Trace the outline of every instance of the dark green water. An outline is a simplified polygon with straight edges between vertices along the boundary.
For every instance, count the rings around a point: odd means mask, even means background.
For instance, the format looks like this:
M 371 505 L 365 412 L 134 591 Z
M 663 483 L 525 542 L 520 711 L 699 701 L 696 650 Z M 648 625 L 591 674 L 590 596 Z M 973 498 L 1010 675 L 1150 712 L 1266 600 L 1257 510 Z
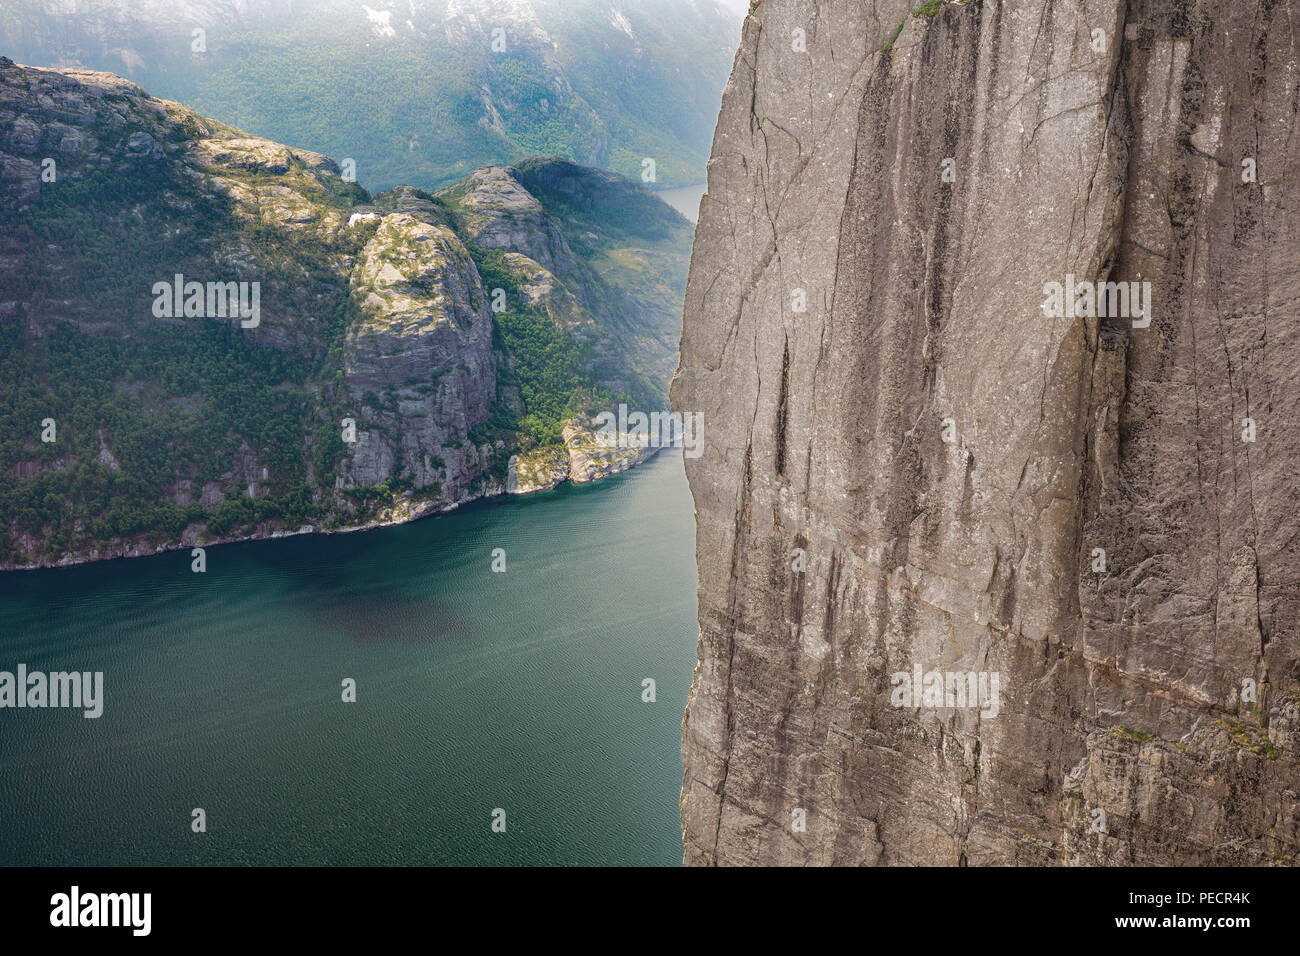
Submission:
M 679 452 L 666 452 L 639 469 L 590 486 L 482 505 L 404 526 L 345 536 L 313 536 L 209 548 L 206 574 L 192 574 L 188 552 L 45 572 L 0 574 L 0 669 L 104 671 L 104 716 L 90 721 L 78 710 L 0 709 L 0 864 L 680 864 L 680 726 L 697 646 L 693 517 Z M 207 811 L 208 833 L 191 833 L 191 810 Z M 341 680 L 356 679 L 358 702 L 341 702 Z M 492 549 L 505 548 L 507 573 L 491 572 Z M 491 831 L 493 808 L 506 809 L 506 833 Z M 657 702 L 642 703 L 642 681 L 657 681 Z

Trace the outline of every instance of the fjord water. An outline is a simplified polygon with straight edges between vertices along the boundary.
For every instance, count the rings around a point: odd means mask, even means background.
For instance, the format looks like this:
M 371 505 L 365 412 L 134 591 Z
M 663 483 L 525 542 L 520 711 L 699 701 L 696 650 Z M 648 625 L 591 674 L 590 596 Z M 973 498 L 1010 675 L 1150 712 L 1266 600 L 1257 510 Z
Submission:
M 206 574 L 191 573 L 189 551 L 57 570 L 0 574 L 0 669 L 103 671 L 105 688 L 103 717 L 85 720 L 80 710 L 0 709 L 0 864 L 680 864 L 680 726 L 697 647 L 693 512 L 679 451 L 668 451 L 631 472 L 587 486 L 480 504 L 407 525 L 348 535 L 305 536 L 209 548 Z M 206 811 L 207 833 L 191 832 L 192 809 Z M 343 679 L 356 679 L 357 703 L 342 702 Z M 506 550 L 506 573 L 490 570 L 495 548 Z M 656 702 L 642 702 L 644 678 L 656 681 Z M 506 810 L 506 832 L 491 830 L 495 808 Z
M 707 188 L 707 183 L 701 183 L 661 190 L 656 193 L 659 198 L 670 205 L 692 223 L 696 223 L 699 210 L 700 201 Z

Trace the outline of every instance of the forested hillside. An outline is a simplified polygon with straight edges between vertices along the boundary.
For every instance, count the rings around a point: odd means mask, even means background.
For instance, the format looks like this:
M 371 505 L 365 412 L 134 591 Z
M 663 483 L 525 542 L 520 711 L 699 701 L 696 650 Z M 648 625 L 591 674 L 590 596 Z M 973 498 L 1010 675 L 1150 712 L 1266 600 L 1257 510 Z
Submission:
M 450 184 L 483 165 L 510 163 L 530 155 L 555 155 L 639 178 L 653 159 L 654 184 L 665 187 L 702 181 L 719 100 L 740 32 L 736 10 L 705 0 L 513 0 L 349 0 L 173 2 L 10 0 L 0 12 L 0 53 L 36 66 L 76 66 L 110 71 L 132 79 L 154 95 L 176 100 L 252 133 L 355 161 L 358 180 L 373 190 L 404 183 L 430 189 Z
M 323 155 L 256 139 L 106 74 L 27 69 L 0 57 L 0 564 L 11 566 L 73 561 L 235 537 L 398 520 L 506 489 L 515 457 L 564 452 L 565 426 L 622 400 L 660 408 L 673 361 L 691 233 L 689 224 L 637 183 L 553 158 L 481 170 L 440 196 L 406 186 L 372 197 Z M 258 315 L 210 314 L 211 291 L 191 309 L 187 283 L 241 283 L 258 294 Z M 184 309 L 156 289 L 182 280 Z

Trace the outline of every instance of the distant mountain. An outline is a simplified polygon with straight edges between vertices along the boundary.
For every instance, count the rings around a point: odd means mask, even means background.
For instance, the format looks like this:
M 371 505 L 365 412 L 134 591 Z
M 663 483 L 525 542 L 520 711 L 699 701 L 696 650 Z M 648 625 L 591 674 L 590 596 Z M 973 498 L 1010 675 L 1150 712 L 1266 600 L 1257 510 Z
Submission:
M 27 68 L 0 60 L 0 567 L 64 563 L 293 530 L 399 521 L 485 495 L 587 480 L 633 465 L 642 451 L 595 447 L 590 417 L 626 401 L 641 409 L 662 408 L 676 350 L 692 227 L 638 182 L 556 158 L 485 167 L 438 195 L 405 186 L 371 197 L 324 155 L 249 136 L 109 74 Z
M 508 164 L 528 155 L 555 155 L 640 178 L 647 159 L 654 160 L 655 184 L 663 187 L 702 182 L 721 96 L 739 39 L 741 14 L 732 0 L 158 0 L 8 0 L 0 10 L 0 52 L 29 65 L 79 67 L 117 72 L 150 91 L 250 132 L 356 162 L 357 180 L 375 190 L 405 183 L 432 189 L 449 184 L 484 164 Z

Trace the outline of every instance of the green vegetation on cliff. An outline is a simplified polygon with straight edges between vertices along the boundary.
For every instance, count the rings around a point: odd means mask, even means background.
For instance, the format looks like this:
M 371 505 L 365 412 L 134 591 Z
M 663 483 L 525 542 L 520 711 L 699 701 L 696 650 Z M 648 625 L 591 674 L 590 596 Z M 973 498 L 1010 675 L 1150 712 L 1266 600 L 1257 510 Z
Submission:
M 513 175 L 542 192 L 546 176 L 575 177 L 593 195 L 630 187 L 653 212 L 645 225 L 587 222 L 580 237 L 561 195 L 546 195 L 531 226 L 565 247 L 566 270 L 553 276 L 500 240 L 469 241 L 454 203 L 408 187 L 371 198 L 323 157 L 256 140 L 176 106 L 149 99 L 112 78 L 70 81 L 57 72 L 22 69 L 0 58 L 0 146 L 21 175 L 0 181 L 0 565 L 44 564 L 301 527 L 349 525 L 501 489 L 513 450 L 560 444 L 565 420 L 618 401 L 661 402 L 672 348 L 625 333 L 638 322 L 662 329 L 675 323 L 680 298 L 651 295 L 652 287 L 675 288 L 684 278 L 690 228 L 644 189 L 616 177 L 553 160 L 537 160 Z M 235 317 L 157 315 L 154 287 L 181 274 L 188 281 L 257 283 L 261 317 L 247 328 Z M 75 135 L 79 149 L 60 159 L 57 181 L 40 181 L 38 161 Z M 602 259 L 644 260 L 653 257 L 648 276 L 601 267 Z M 52 87 L 71 104 L 56 120 L 46 107 Z M 509 308 L 492 311 L 487 290 L 504 289 Z M 90 118 L 75 127 L 67 121 L 75 106 L 85 104 Z M 529 248 L 538 240 L 525 230 L 516 239 Z
M 659 0 L 652 5 L 625 4 L 616 16 L 601 0 L 529 0 L 510 10 L 490 4 L 374 0 L 367 6 L 348 0 L 308 0 L 294 5 L 292 14 L 221 0 L 172 24 L 159 11 L 134 10 L 128 5 L 112 20 L 55 11 L 38 0 L 13 0 L 0 22 L 0 49 L 22 62 L 40 66 L 74 65 L 126 75 L 152 93 L 190 106 L 260 136 L 355 160 L 360 181 L 377 190 L 408 182 L 431 189 L 454 182 L 482 165 L 511 163 L 529 155 L 554 155 L 639 178 L 644 158 L 654 158 L 660 186 L 684 185 L 702 180 L 718 106 L 739 35 L 739 19 L 723 9 L 682 0 Z M 203 53 L 191 50 L 191 28 L 206 26 Z M 206 13 L 214 23 L 188 22 Z

